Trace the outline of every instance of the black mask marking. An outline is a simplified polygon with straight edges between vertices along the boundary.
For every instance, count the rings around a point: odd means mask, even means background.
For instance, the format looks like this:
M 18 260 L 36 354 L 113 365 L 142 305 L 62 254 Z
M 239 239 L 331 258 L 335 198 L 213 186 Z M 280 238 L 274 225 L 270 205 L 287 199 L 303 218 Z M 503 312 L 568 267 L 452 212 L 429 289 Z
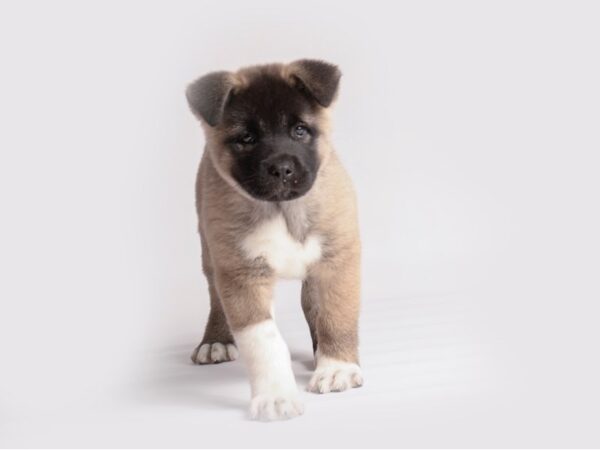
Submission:
M 284 201 L 300 197 L 310 190 L 316 177 L 319 166 L 317 146 L 319 135 L 318 122 L 316 118 L 320 106 L 308 93 L 293 86 L 277 75 L 265 73 L 253 78 L 245 88 L 231 94 L 224 109 L 223 120 L 223 129 L 228 130 L 225 145 L 233 157 L 232 176 L 249 194 L 258 199 L 268 201 Z

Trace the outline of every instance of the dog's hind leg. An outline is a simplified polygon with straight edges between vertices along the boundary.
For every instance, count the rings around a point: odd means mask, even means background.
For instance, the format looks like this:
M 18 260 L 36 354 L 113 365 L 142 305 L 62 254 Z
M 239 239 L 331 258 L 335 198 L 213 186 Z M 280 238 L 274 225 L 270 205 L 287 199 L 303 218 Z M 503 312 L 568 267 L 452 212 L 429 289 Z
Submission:
M 306 320 L 308 324 L 313 346 L 313 353 L 316 353 L 318 340 L 317 339 L 317 323 L 318 307 L 317 294 L 318 294 L 315 283 L 309 278 L 302 282 L 301 298 L 301 304 Z
M 191 356 L 192 361 L 196 364 L 211 364 L 235 360 L 238 356 L 238 352 L 233 337 L 226 319 L 224 311 L 214 283 L 214 275 L 208 250 L 202 238 L 202 250 L 203 270 L 206 276 L 209 288 L 210 304 L 210 311 L 203 338 L 201 342 L 194 350 Z

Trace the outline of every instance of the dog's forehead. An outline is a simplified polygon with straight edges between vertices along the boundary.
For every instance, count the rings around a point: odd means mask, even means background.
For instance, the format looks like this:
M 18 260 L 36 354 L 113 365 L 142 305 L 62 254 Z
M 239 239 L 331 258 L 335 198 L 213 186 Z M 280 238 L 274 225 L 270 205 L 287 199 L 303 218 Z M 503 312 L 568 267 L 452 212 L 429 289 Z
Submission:
M 265 128 L 275 128 L 288 125 L 289 120 L 309 120 L 316 111 L 315 105 L 301 92 L 282 77 L 272 74 L 264 73 L 256 75 L 246 82 L 242 88 L 233 93 L 225 111 L 225 121 L 231 124 L 239 123 L 254 122 Z

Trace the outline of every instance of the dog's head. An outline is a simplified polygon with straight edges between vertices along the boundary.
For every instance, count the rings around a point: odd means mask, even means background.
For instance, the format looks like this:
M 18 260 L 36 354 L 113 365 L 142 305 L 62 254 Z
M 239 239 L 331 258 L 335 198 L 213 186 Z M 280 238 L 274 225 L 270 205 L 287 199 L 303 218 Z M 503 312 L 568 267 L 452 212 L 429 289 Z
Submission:
M 234 73 L 228 72 L 216 72 L 205 75 L 190 85 L 186 93 L 192 111 L 203 122 L 211 159 L 220 175 L 242 192 L 256 199 L 276 202 L 294 199 L 306 194 L 312 187 L 322 161 L 326 158 L 329 147 L 326 143 L 328 125 L 326 111 L 336 96 L 341 74 L 336 66 L 318 60 L 300 60 L 287 65 L 270 65 L 247 68 Z

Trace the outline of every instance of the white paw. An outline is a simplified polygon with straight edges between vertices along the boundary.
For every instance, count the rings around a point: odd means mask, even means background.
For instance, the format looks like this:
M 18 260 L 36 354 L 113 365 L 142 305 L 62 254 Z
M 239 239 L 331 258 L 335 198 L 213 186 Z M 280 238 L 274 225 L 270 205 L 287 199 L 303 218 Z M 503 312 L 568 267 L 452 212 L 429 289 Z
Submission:
M 238 357 L 238 351 L 235 345 L 233 344 L 212 343 L 212 344 L 205 343 L 198 346 L 194 351 L 191 357 L 192 361 L 196 364 L 210 364 L 236 360 Z
M 310 381 L 307 390 L 311 392 L 318 393 L 340 392 L 348 389 L 362 386 L 363 382 L 362 372 L 360 367 L 356 364 L 323 357 L 318 360 L 317 368 Z
M 250 417 L 254 420 L 267 421 L 284 420 L 293 418 L 302 415 L 304 411 L 304 407 L 297 395 L 263 395 L 256 395 L 251 401 L 250 410 Z

